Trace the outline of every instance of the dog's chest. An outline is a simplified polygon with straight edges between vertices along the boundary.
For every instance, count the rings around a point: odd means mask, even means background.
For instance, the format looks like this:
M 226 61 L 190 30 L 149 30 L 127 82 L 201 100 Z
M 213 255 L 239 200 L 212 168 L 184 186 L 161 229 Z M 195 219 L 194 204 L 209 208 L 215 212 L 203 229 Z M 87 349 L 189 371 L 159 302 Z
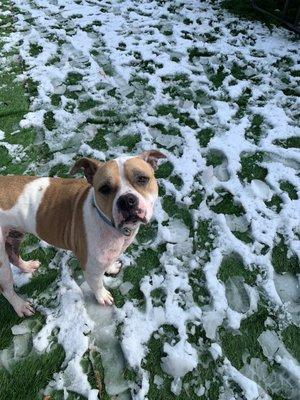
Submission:
M 93 238 L 92 243 L 89 243 L 89 247 L 92 252 L 94 257 L 103 265 L 109 265 L 113 264 L 132 242 L 133 238 L 128 238 L 123 235 L 118 233 L 114 234 L 110 228 L 102 227 L 100 235 Z

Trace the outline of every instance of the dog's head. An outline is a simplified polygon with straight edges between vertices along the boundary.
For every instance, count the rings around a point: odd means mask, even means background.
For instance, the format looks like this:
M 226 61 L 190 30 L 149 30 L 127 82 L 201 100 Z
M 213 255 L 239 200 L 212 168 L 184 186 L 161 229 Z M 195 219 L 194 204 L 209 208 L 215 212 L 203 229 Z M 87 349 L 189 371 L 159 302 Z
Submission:
M 96 205 L 101 211 L 113 224 L 118 229 L 126 233 L 126 229 L 130 232 L 141 223 L 148 223 L 153 213 L 153 206 L 158 194 L 158 188 L 154 173 L 158 160 L 166 157 L 162 153 L 156 150 L 150 150 L 142 153 L 136 156 L 125 157 L 121 157 L 105 162 L 101 162 L 94 159 L 86 158 L 82 158 L 77 161 L 71 171 L 72 175 L 83 167 L 86 180 L 93 186 Z

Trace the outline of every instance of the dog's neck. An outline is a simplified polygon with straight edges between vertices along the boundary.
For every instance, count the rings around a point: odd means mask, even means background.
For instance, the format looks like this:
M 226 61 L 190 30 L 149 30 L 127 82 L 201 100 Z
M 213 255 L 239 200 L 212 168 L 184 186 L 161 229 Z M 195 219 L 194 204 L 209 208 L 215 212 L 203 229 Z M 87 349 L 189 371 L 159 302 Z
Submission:
M 95 193 L 93 189 L 92 207 L 93 206 L 95 208 L 98 215 L 106 224 L 115 229 L 117 229 L 113 221 L 108 218 L 99 207 L 97 204 L 95 197 Z

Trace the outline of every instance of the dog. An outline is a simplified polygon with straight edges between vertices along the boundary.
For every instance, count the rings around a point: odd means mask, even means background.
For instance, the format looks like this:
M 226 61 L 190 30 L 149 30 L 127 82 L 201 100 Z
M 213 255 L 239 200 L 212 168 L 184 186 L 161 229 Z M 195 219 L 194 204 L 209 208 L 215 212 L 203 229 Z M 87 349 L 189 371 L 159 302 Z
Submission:
M 77 258 L 83 270 L 85 278 L 100 305 L 113 305 L 113 297 L 103 284 L 103 273 L 117 274 L 121 267 L 119 257 L 133 241 L 141 224 L 147 224 L 152 217 L 154 204 L 158 194 L 158 186 L 154 174 L 158 160 L 166 156 L 156 150 L 150 150 L 135 156 L 123 156 L 104 162 L 85 157 L 78 160 L 70 171 L 71 176 L 83 169 L 85 178 L 58 178 L 27 176 L 0 176 L 0 290 L 20 317 L 31 316 L 34 312 L 32 305 L 18 296 L 14 290 L 10 262 L 24 272 L 34 272 L 40 265 L 39 261 L 24 261 L 18 253 L 24 233 L 31 233 L 53 246 L 72 251 Z

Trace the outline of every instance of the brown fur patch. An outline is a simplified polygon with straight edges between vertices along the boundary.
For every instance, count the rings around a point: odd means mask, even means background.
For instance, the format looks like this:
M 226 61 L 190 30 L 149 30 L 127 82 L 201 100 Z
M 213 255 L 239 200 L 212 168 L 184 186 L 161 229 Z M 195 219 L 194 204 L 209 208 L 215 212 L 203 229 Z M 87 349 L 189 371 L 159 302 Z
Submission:
M 154 175 L 154 171 L 148 163 L 138 157 L 127 159 L 124 164 L 124 169 L 125 177 L 128 181 L 139 193 L 145 197 L 150 194 L 152 195 L 157 194 L 158 188 L 156 180 Z M 144 175 L 150 178 L 148 184 L 142 185 L 138 184 L 137 179 L 138 174 Z
M 72 250 L 78 259 L 82 267 L 85 267 L 87 259 L 87 251 L 86 234 L 84 225 L 83 210 L 83 205 L 88 193 L 90 186 L 84 179 L 72 179 L 50 178 L 50 184 L 47 188 L 44 194 L 40 205 L 38 209 L 36 218 L 37 228 L 37 235 L 51 245 L 65 249 Z
M 111 160 L 102 165 L 97 171 L 94 176 L 93 184 L 95 191 L 95 195 L 96 201 L 101 210 L 107 217 L 112 218 L 112 207 L 115 196 L 120 184 L 119 168 L 117 162 L 113 160 Z M 106 194 L 102 194 L 99 190 L 104 184 L 108 184 L 112 189 L 111 193 Z
M 38 177 L 30 176 L 11 176 L 0 176 L 0 208 L 5 211 L 13 208 L 17 201 L 20 195 L 23 191 L 26 185 L 36 179 Z

